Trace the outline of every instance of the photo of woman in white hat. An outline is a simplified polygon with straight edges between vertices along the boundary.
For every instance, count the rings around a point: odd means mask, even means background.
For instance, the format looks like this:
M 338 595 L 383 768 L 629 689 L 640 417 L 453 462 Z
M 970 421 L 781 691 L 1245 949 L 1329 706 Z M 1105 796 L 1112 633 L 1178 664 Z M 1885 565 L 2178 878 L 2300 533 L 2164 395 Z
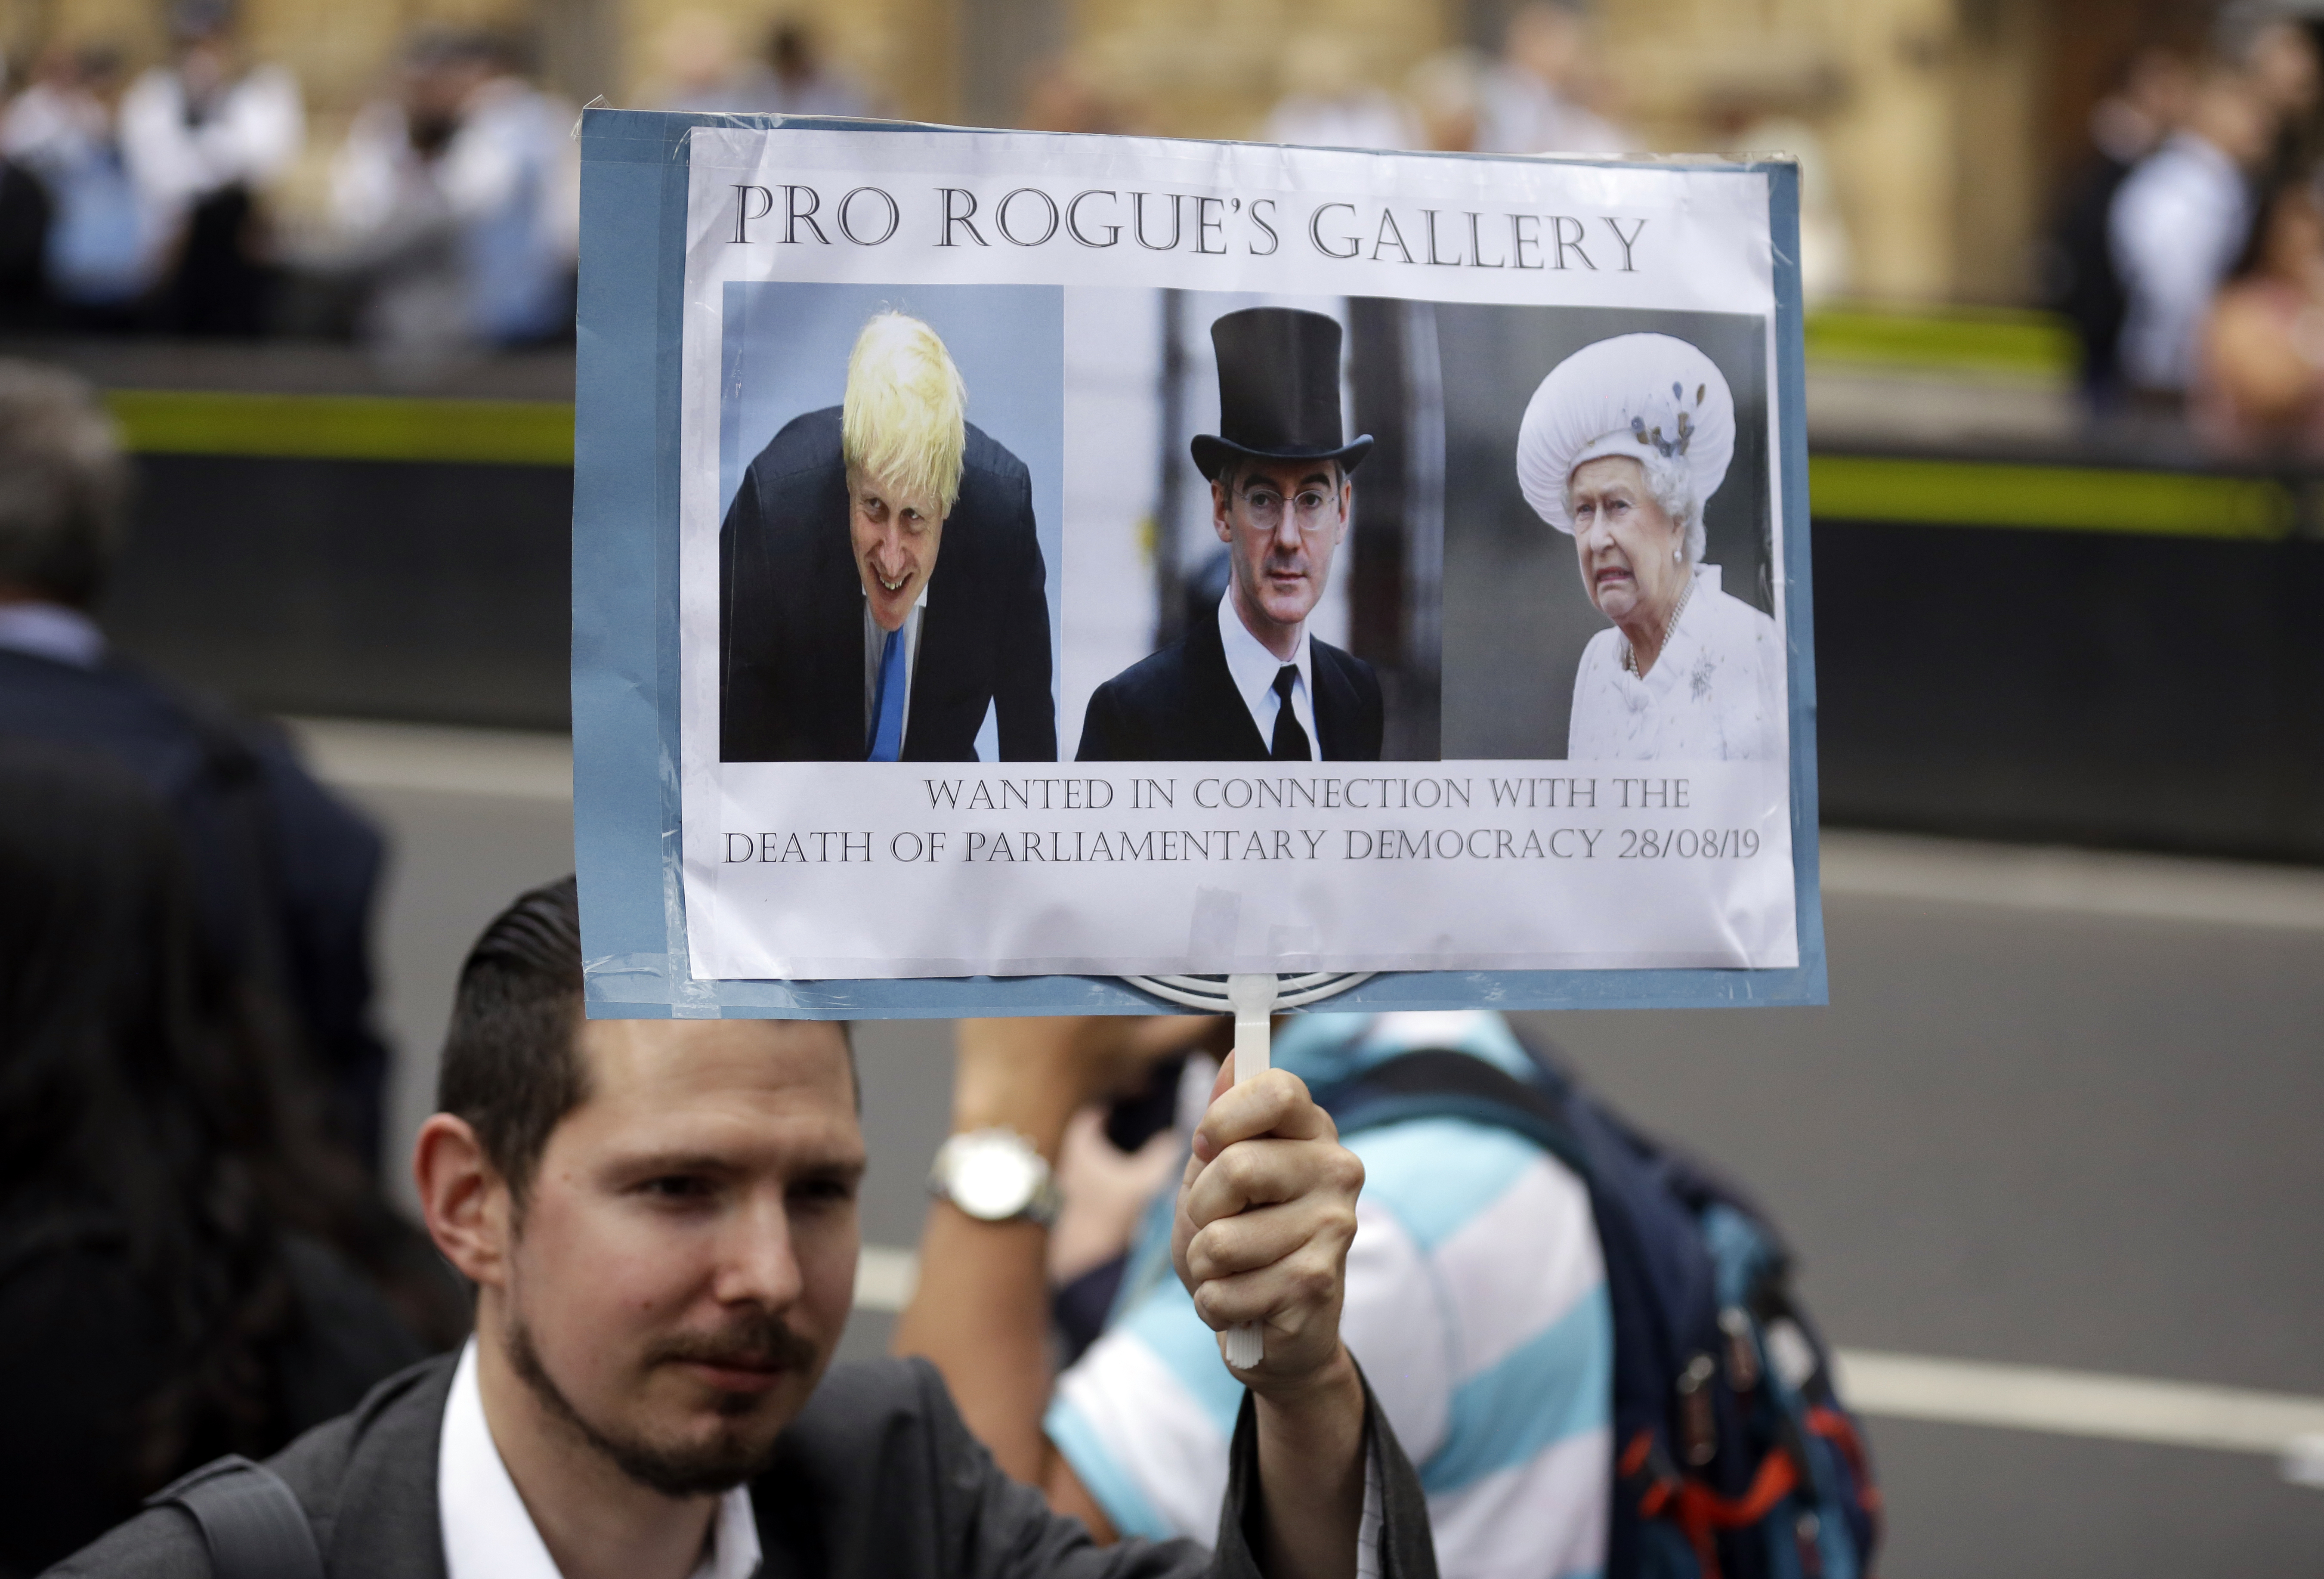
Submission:
M 1670 336 L 1638 332 L 1596 342 L 1567 356 L 1538 386 L 1526 409 L 1517 446 L 1517 472 L 1526 501 L 1545 522 L 1574 538 L 1584 590 L 1610 625 L 1585 647 L 1574 681 L 1567 753 L 1569 760 L 1775 760 L 1784 752 L 1784 655 L 1779 628 L 1766 613 L 1721 590 L 1720 568 L 1703 562 L 1703 506 L 1725 478 L 1736 445 L 1735 403 L 1727 379 L 1702 349 Z

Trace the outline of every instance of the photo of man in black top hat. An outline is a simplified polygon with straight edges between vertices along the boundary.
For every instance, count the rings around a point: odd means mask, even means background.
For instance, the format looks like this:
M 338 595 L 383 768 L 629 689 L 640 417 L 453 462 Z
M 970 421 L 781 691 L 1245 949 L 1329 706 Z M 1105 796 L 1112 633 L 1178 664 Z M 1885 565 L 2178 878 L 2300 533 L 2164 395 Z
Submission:
M 1046 569 L 1033 511 L 1034 485 L 1026 462 L 964 418 L 967 390 L 948 349 L 929 323 L 885 309 L 864 323 L 850 356 L 843 405 L 808 411 L 788 421 L 745 469 L 720 531 L 720 761 L 965 762 L 977 760 L 979 730 L 991 712 L 1000 760 L 1055 761 L 1056 747 Z
M 1347 533 L 1352 498 L 1351 473 L 1373 447 L 1370 435 L 1344 441 L 1340 402 L 1342 328 L 1333 319 L 1311 311 L 1265 306 L 1226 314 L 1211 326 L 1220 378 L 1221 432 L 1191 439 L 1193 461 L 1210 484 L 1213 528 L 1228 551 L 1231 577 L 1214 617 L 1195 618 L 1182 639 L 1102 684 L 1088 704 L 1077 755 L 1084 761 L 1372 761 L 1379 758 L 1383 734 L 1383 692 L 1370 664 L 1311 635 L 1307 623 L 1327 587 L 1333 558 Z

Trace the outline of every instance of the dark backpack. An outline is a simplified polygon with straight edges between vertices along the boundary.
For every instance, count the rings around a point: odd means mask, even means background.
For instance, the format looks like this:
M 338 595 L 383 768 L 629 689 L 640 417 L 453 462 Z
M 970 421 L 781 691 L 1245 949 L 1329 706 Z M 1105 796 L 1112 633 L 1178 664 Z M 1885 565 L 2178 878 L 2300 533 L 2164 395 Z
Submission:
M 1828 1349 L 1789 1290 L 1789 1254 L 1766 1219 L 1738 1190 L 1628 1125 L 1536 1050 L 1531 1077 L 1520 1079 L 1467 1052 L 1422 1049 L 1397 1056 L 1314 1094 L 1345 1133 L 1411 1119 L 1451 1117 L 1507 1129 L 1531 1140 L 1571 1168 L 1587 1187 L 1603 1252 L 1615 1337 L 1613 1417 L 1617 1467 L 1606 1571 L 1609 1579 L 1860 1579 L 1869 1574 L 1879 1535 L 1880 1500 L 1858 1424 L 1836 1396 Z
M 324 1569 L 308 1515 L 289 1486 L 275 1473 L 240 1455 L 227 1455 L 190 1473 L 148 1500 L 148 1507 L 177 1506 L 192 1517 L 202 1534 L 215 1579 L 323 1579 Z

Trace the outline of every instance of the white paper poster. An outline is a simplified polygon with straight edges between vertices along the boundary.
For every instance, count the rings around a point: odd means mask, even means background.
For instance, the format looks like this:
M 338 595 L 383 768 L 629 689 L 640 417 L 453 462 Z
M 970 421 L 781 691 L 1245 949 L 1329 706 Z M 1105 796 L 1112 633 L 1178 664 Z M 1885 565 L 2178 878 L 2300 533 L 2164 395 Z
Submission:
M 1431 158 L 1108 138 L 698 127 L 692 133 L 685 265 L 678 558 L 684 912 L 695 977 L 725 980 L 1088 974 L 1796 966 L 1788 651 L 1768 178 L 1746 170 Z

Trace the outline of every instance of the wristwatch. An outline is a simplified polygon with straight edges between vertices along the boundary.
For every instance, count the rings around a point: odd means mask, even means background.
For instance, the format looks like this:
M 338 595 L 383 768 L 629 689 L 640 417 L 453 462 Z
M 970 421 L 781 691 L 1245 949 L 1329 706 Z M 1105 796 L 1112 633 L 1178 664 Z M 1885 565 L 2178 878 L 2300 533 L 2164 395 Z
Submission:
M 1026 1218 L 1046 1227 L 1054 1223 L 1064 1203 L 1049 1166 L 1027 1138 L 1012 1130 L 995 1127 L 957 1133 L 946 1140 L 936 1155 L 927 1184 L 931 1196 L 948 1201 L 971 1217 L 991 1223 Z

